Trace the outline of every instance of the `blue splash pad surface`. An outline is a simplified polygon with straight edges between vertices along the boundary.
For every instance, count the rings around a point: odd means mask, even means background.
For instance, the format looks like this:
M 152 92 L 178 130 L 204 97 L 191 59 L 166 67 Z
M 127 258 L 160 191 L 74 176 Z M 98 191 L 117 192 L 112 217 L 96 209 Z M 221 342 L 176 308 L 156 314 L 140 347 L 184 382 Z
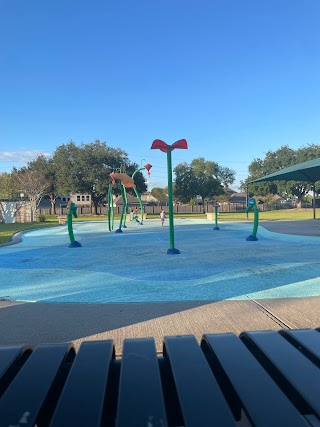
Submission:
M 178 255 L 166 255 L 169 247 L 169 232 L 168 221 L 163 228 L 157 220 L 146 220 L 143 226 L 131 222 L 121 235 L 108 231 L 106 222 L 74 223 L 75 239 L 81 243 L 81 248 L 69 248 L 69 240 L 66 226 L 37 230 L 25 233 L 21 243 L 0 248 L 0 271 L 1 275 L 0 298 L 23 301 L 99 303 L 131 302 L 233 300 L 316 296 L 320 295 L 320 238 L 273 233 L 260 226 L 257 235 L 259 240 L 255 242 L 246 241 L 246 237 L 252 233 L 252 223 L 219 223 L 220 230 L 213 230 L 213 224 L 208 221 L 187 219 L 175 221 L 175 247 L 182 252 Z

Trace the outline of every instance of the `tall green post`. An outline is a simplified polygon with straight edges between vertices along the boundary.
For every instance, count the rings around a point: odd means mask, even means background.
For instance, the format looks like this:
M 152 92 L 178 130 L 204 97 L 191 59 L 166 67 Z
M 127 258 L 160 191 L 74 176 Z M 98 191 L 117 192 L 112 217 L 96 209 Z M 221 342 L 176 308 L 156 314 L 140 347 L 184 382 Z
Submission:
M 179 254 L 180 252 L 179 250 L 174 247 L 174 230 L 173 209 L 173 200 L 172 179 L 172 165 L 171 148 L 167 148 L 167 159 L 168 181 L 168 196 L 169 218 L 169 222 L 170 244 L 170 249 L 168 249 L 167 253 L 174 254 Z
M 254 211 L 254 224 L 252 234 L 247 237 L 246 240 L 249 241 L 257 241 L 258 239 L 256 236 L 258 228 L 259 218 L 259 209 L 256 204 L 256 201 L 254 197 L 250 197 L 250 198 L 248 201 L 248 206 L 246 209 L 246 213 L 248 213 L 252 208 Z
M 83 246 L 79 242 L 75 240 L 73 230 L 73 223 L 72 219 L 73 215 L 76 219 L 77 217 L 77 206 L 75 203 L 71 202 L 68 205 L 67 216 L 68 230 L 70 241 L 69 248 L 79 247 Z
M 215 212 L 215 228 L 214 226 L 213 230 L 220 230 L 220 228 L 218 226 L 218 207 L 221 205 L 217 204 L 212 205 L 214 206 Z
M 173 202 L 172 179 L 172 167 L 171 152 L 175 149 L 187 149 L 188 147 L 187 141 L 184 139 L 175 142 L 171 146 L 161 140 L 158 139 L 153 141 L 151 149 L 159 149 L 167 154 L 168 183 L 168 196 L 169 218 L 169 223 L 170 243 L 170 247 L 167 251 L 167 254 L 180 254 L 180 251 L 174 247 L 174 232 L 173 209 Z

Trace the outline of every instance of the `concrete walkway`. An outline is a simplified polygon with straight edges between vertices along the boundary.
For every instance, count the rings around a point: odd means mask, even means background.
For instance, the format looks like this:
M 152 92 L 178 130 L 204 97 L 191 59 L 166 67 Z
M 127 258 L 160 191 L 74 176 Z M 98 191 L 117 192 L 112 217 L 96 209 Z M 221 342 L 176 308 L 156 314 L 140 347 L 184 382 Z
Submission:
M 320 220 L 314 220 L 289 221 L 260 221 L 258 226 L 262 226 L 268 230 L 273 232 L 285 234 L 290 234 L 306 236 L 316 236 L 320 238 Z
M 234 301 L 216 301 L 116 304 L 68 304 L 24 303 L 8 301 L 0 301 L 0 345 L 25 344 L 35 345 L 40 343 L 73 342 L 76 348 L 85 340 L 114 339 L 117 355 L 122 353 L 123 338 L 149 337 L 154 336 L 158 352 L 162 351 L 162 338 L 167 335 L 194 334 L 199 341 L 204 333 L 233 332 L 237 334 L 245 330 L 278 330 L 282 328 L 313 328 L 320 327 L 320 295 L 315 297 Z M 260 224 L 270 231 L 320 237 L 320 223 L 316 220 L 308 221 L 265 221 Z
M 277 299 L 251 301 L 228 301 L 206 302 L 122 304 L 55 304 L 0 302 L 0 344 L 32 344 L 62 342 L 73 342 L 77 348 L 83 340 L 114 339 L 117 354 L 122 354 L 122 343 L 124 338 L 148 337 L 153 336 L 156 342 L 157 351 L 161 352 L 163 337 L 169 335 L 194 334 L 199 341 L 204 333 L 210 333 L 233 332 L 237 334 L 245 330 L 278 330 L 284 328 L 315 328 L 320 326 L 320 297 Z

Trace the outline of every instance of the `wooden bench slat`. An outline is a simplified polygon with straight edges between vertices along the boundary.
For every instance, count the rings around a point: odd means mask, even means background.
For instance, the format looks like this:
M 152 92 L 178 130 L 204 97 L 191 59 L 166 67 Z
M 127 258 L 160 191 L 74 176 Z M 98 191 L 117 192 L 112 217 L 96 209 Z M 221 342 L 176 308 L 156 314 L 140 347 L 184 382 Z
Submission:
M 241 400 L 245 413 L 252 424 L 261 427 L 280 427 L 287 425 L 291 427 L 297 426 L 305 426 L 305 420 L 294 406 L 236 335 L 230 333 L 226 334 L 220 334 L 204 335 L 201 345 L 204 349 L 207 345 L 211 352 L 206 354 L 214 370 L 217 366 L 222 369 Z
M 77 427 L 81 426 L 100 427 L 110 362 L 114 356 L 114 349 L 112 339 L 107 341 L 85 342 L 82 343 L 74 361 L 55 411 L 50 427 L 60 427 L 65 425 L 69 427 Z
M 143 339 L 124 339 L 122 361 L 120 375 L 119 396 L 117 412 L 117 427 L 127 427 L 156 426 L 167 427 L 167 421 L 158 362 L 154 341 L 153 337 Z
M 298 408 L 304 406 L 303 412 L 308 411 L 312 408 L 319 418 L 320 414 L 320 402 L 319 398 L 320 392 L 320 369 L 315 365 L 278 333 L 274 331 L 261 331 L 259 332 L 245 332 L 241 334 L 241 338 L 251 351 L 265 367 L 269 373 L 291 399 Z
M 191 427 L 219 425 L 228 426 L 235 426 L 236 422 L 228 405 L 199 345 L 193 335 L 186 335 L 188 336 L 165 337 L 164 346 L 164 357 L 168 357 L 170 364 L 185 424 Z
M 0 348 L 0 399 L 4 393 L 25 361 L 32 351 L 31 347 L 27 346 L 9 346 Z
M 305 355 L 316 364 L 320 368 L 320 334 L 317 330 L 305 329 L 300 330 L 284 330 L 280 331 L 280 334 L 290 341 L 289 342 L 301 351 Z
M 25 352 L 29 350 L 30 351 L 30 347 L 24 346 L 10 346 L 8 347 L 1 347 L 0 350 L 0 380 L 6 372 L 12 363 Z
M 0 400 L 0 419 L 3 426 L 17 425 L 21 418 L 24 422 L 21 424 L 25 427 L 33 427 L 43 403 L 61 364 L 67 355 L 70 348 L 69 344 L 51 344 L 38 346 L 30 356 Z

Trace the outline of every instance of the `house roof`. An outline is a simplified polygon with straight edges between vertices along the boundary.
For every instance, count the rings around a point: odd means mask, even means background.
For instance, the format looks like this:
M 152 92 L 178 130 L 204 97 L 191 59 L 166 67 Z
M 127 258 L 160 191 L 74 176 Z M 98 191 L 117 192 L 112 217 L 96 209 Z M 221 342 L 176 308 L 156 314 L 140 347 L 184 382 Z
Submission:
M 230 195 L 230 199 L 246 199 L 246 194 L 241 192 L 237 193 L 237 192 Z
M 127 194 L 127 197 L 128 205 L 139 205 L 139 202 L 138 198 L 130 194 Z M 123 205 L 123 199 L 121 195 L 114 199 L 114 204 L 120 206 L 118 205 Z

